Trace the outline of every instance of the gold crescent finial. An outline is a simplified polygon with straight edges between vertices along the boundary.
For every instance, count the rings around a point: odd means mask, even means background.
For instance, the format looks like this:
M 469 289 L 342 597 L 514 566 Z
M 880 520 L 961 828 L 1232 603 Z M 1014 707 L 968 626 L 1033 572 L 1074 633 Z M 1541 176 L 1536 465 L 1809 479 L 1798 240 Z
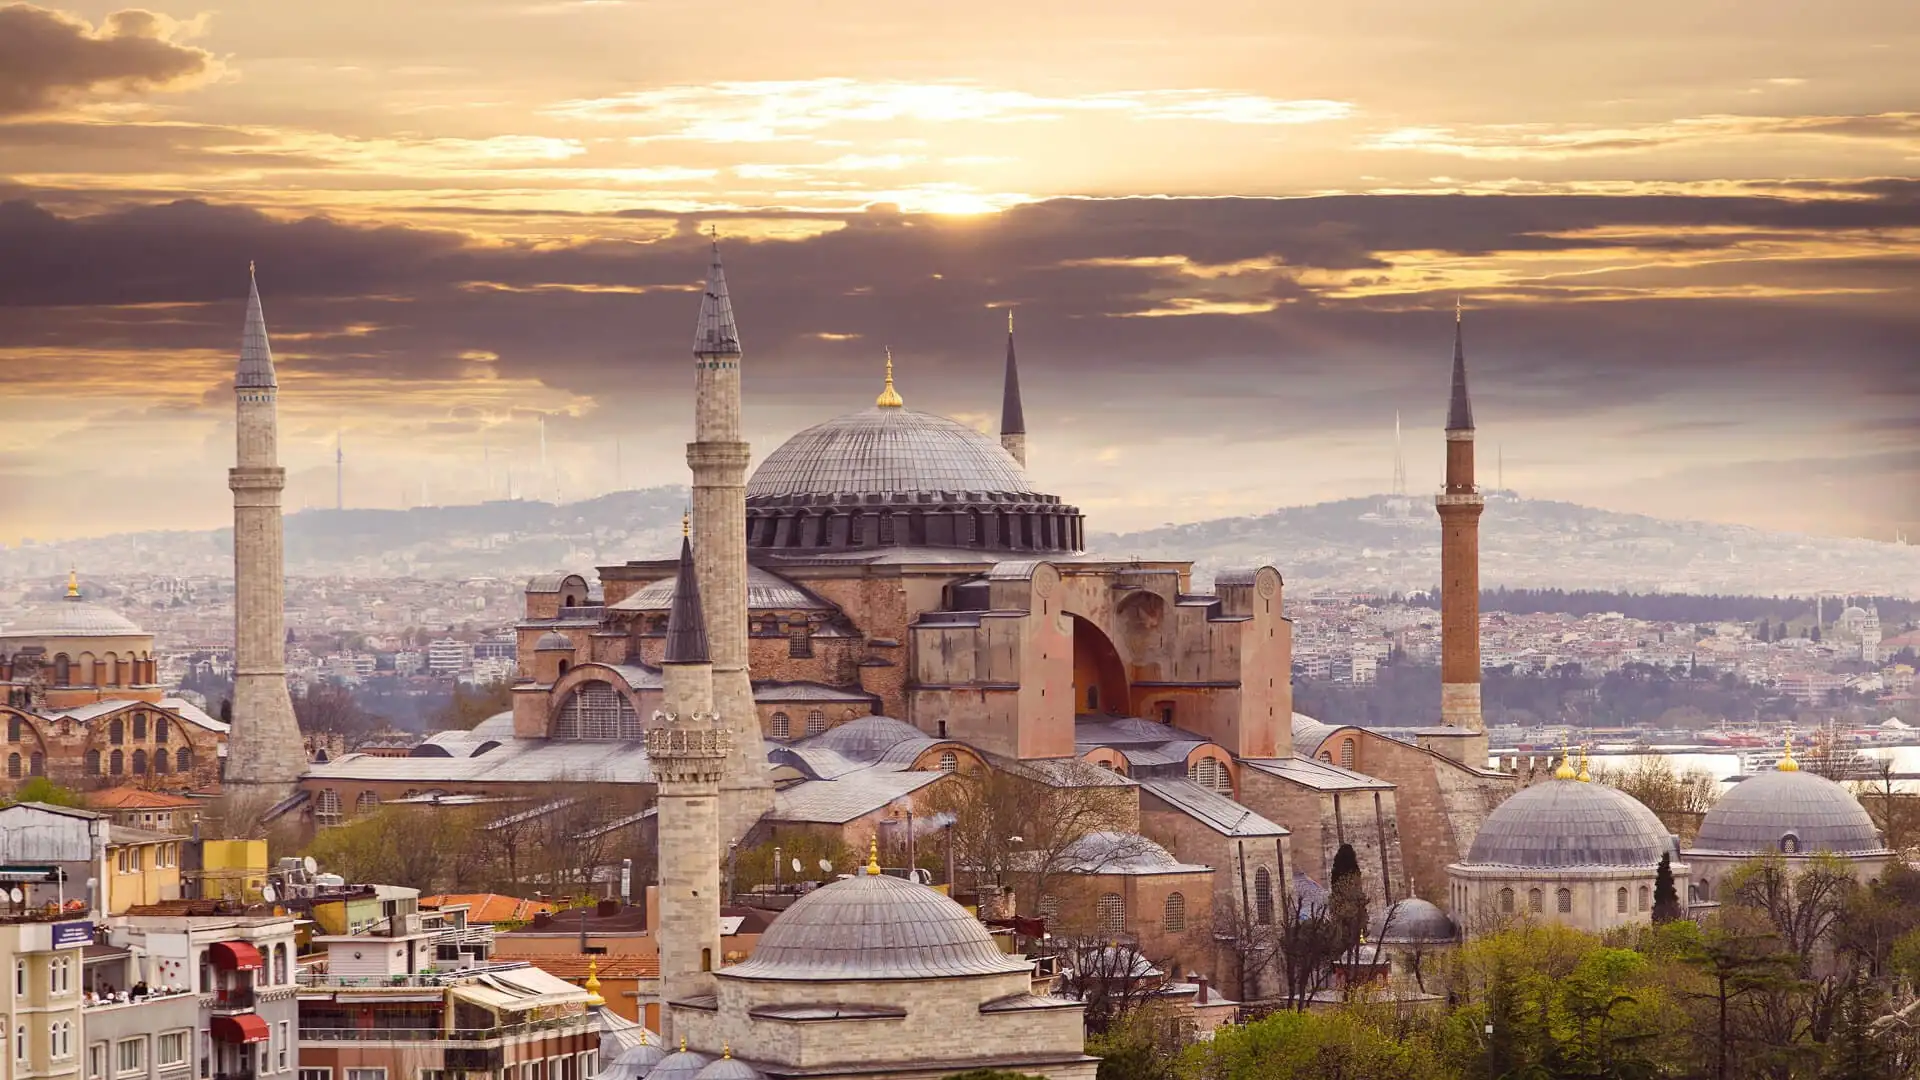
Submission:
M 885 384 L 883 390 L 876 399 L 876 406 L 895 408 L 903 407 L 904 402 L 895 388 L 893 376 L 893 360 L 890 347 L 886 349 L 885 374 Z
M 869 860 L 866 867 L 866 873 L 870 876 L 879 876 L 881 872 L 877 849 L 877 833 L 874 838 L 870 839 L 870 849 Z
M 589 994 L 588 1004 L 591 1008 L 605 1005 L 605 998 L 600 994 L 601 984 L 597 976 L 597 961 L 590 959 L 587 971 L 587 976 L 582 986 Z
M 690 537 L 690 511 L 683 511 L 682 528 L 684 538 Z
M 1007 313 L 1008 327 L 1008 331 L 1010 335 L 1014 332 L 1014 309 L 1010 306 Z
M 1581 751 L 1579 771 L 1576 778 L 1579 782 L 1589 783 L 1593 780 L 1588 767 L 1588 748 L 1583 744 Z
M 1793 737 L 1790 731 L 1785 738 L 1785 750 L 1783 758 L 1775 769 L 1781 772 L 1795 772 L 1800 771 L 1800 767 L 1793 756 Z
M 250 259 L 249 262 L 249 272 L 250 278 L 255 277 L 255 261 Z
M 686 1036 L 683 1034 L 680 1038 L 679 1047 L 679 1051 L 683 1053 L 686 1052 L 687 1047 Z
M 1459 324 L 1462 320 L 1462 298 L 1460 294 L 1456 292 L 1456 323 Z
M 723 1059 L 731 1059 L 730 1043 L 726 1042 L 723 1042 Z
M 1572 780 L 1576 778 L 1576 771 L 1572 763 L 1572 751 L 1570 743 L 1563 741 L 1562 758 L 1554 773 L 1555 779 L 1566 780 Z
M 76 598 L 80 595 L 77 579 L 77 567 L 70 569 L 69 578 L 66 595 L 70 598 Z

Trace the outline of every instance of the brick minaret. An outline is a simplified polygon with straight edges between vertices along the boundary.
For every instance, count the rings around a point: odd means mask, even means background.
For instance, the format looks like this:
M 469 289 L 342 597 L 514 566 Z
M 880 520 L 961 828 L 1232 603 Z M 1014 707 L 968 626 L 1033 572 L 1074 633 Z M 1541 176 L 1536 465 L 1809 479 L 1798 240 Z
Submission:
M 1454 733 L 1435 744 L 1451 756 L 1479 767 L 1487 766 L 1487 744 L 1481 712 L 1481 669 L 1478 614 L 1479 562 L 1478 527 L 1485 502 L 1475 483 L 1474 446 L 1475 432 L 1467 382 L 1460 311 L 1456 304 L 1456 327 L 1450 403 L 1445 437 L 1447 450 L 1445 490 L 1435 498 L 1442 528 L 1442 592 L 1441 725 Z
M 726 724 L 732 750 L 722 782 L 722 842 L 738 841 L 772 805 L 772 790 L 748 672 L 745 483 L 750 450 L 741 433 L 741 348 L 716 240 L 696 332 L 696 437 L 686 450 L 693 481 L 692 528 L 701 541 L 695 558 L 704 587 L 704 615 L 711 651 L 714 708 Z
M 228 478 L 234 499 L 235 617 L 235 685 L 225 773 L 226 784 L 274 789 L 289 788 L 304 770 L 306 760 L 287 685 L 284 654 L 284 565 L 281 497 L 286 474 L 277 461 L 277 381 L 257 286 L 250 267 L 250 288 L 240 357 L 235 377 L 237 461 Z
M 1000 443 L 1022 466 L 1026 466 L 1026 435 L 1015 353 L 1013 323 L 1013 311 L 1008 311 L 1008 328 L 1002 416 L 1000 427 Z
M 660 1034 L 671 1039 L 675 1031 L 671 1002 L 713 993 L 713 972 L 721 965 L 720 789 L 729 764 L 730 739 L 724 722 L 714 714 L 714 676 L 694 555 L 689 541 L 683 536 L 676 588 L 670 611 L 662 666 L 664 709 L 646 735 L 647 753 L 657 786 L 657 868 L 659 911 L 658 933 L 662 999 Z

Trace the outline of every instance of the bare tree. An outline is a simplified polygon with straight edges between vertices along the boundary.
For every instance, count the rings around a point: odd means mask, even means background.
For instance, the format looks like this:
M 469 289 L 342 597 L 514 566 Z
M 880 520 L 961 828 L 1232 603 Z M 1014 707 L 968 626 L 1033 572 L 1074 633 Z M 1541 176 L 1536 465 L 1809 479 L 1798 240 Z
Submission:
M 1711 773 L 1703 769 L 1690 769 L 1682 774 L 1666 756 L 1644 756 L 1623 767 L 1602 767 L 1593 771 L 1594 780 L 1622 791 L 1651 809 L 1670 830 L 1684 838 L 1689 838 L 1697 832 L 1700 821 L 1718 798 L 1718 783 Z
M 1132 939 L 1101 940 L 1097 937 L 1079 936 L 1054 939 L 1051 952 L 1062 960 L 1060 992 L 1085 1004 L 1087 1030 L 1097 1035 L 1122 1022 L 1158 994 L 1167 982 L 1166 973 L 1151 962 Z
M 1811 976 L 1817 955 L 1858 885 L 1847 866 L 1835 857 L 1824 854 L 1813 857 L 1797 872 L 1778 854 L 1751 859 L 1736 870 L 1729 882 L 1730 906 L 1750 911 L 1764 918 L 1781 940 L 1784 947 L 1796 957 L 1801 977 Z

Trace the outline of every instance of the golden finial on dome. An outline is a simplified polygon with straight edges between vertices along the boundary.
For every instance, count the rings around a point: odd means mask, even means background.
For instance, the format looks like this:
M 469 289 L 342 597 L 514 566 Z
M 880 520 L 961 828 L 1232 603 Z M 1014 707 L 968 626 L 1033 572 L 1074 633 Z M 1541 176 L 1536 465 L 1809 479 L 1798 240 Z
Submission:
M 1782 772 L 1795 772 L 1800 771 L 1800 767 L 1793 756 L 1793 737 L 1790 731 L 1785 738 L 1784 755 L 1780 763 L 1776 766 L 1776 770 Z
M 66 594 L 68 598 L 78 598 L 80 594 L 77 578 L 77 568 L 70 568 L 69 579 Z
M 684 1034 L 680 1037 L 679 1046 L 679 1052 L 684 1053 L 687 1049 L 687 1044 L 686 1037 Z
M 877 835 L 870 842 L 870 851 L 869 860 L 866 867 L 866 873 L 870 876 L 879 876 L 881 872 L 877 849 Z
M 1560 762 L 1554 773 L 1554 778 L 1562 780 L 1572 780 L 1576 778 L 1576 772 L 1572 763 L 1572 751 L 1570 743 L 1563 742 L 1562 755 Z
M 683 511 L 682 526 L 683 539 L 690 536 L 690 510 Z
M 895 388 L 893 377 L 893 362 L 889 346 L 886 350 L 885 373 L 885 384 L 883 390 L 876 399 L 876 405 L 880 407 L 900 408 L 904 406 L 904 401 Z
M 1580 765 L 1576 779 L 1583 783 L 1589 783 L 1593 780 L 1588 765 L 1588 749 L 1584 744 L 1581 748 Z
M 597 1007 L 605 1005 L 605 998 L 600 994 L 601 984 L 597 976 L 597 960 L 590 960 L 587 971 L 587 976 L 583 984 L 583 989 L 587 990 L 589 996 L 588 1003 L 590 1007 Z
M 723 1042 L 723 1059 L 731 1059 L 730 1043 L 726 1042 Z

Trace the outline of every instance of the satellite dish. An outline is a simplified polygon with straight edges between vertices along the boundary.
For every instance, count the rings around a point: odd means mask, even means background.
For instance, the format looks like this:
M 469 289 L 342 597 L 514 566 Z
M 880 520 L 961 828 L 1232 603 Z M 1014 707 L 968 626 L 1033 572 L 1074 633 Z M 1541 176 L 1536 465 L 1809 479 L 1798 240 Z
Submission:
M 791 861 L 791 865 L 793 870 L 796 874 L 803 873 L 803 865 L 801 861 L 798 857 L 794 857 Z
M 8 898 L 15 904 L 21 904 L 24 900 L 24 894 L 21 889 L 17 887 L 12 887 L 7 894 Z
M 303 859 L 303 867 L 305 871 L 309 876 L 314 875 L 317 871 L 317 862 L 312 856 L 308 856 Z
M 911 872 L 911 880 L 916 883 L 924 885 L 931 885 L 932 881 L 932 876 L 930 871 L 924 868 L 914 868 Z
M 834 869 L 831 861 L 823 858 L 817 864 L 823 873 L 832 873 Z
M 277 895 L 276 891 L 272 885 L 268 885 L 262 888 L 262 896 L 264 901 L 271 904 L 277 900 Z

